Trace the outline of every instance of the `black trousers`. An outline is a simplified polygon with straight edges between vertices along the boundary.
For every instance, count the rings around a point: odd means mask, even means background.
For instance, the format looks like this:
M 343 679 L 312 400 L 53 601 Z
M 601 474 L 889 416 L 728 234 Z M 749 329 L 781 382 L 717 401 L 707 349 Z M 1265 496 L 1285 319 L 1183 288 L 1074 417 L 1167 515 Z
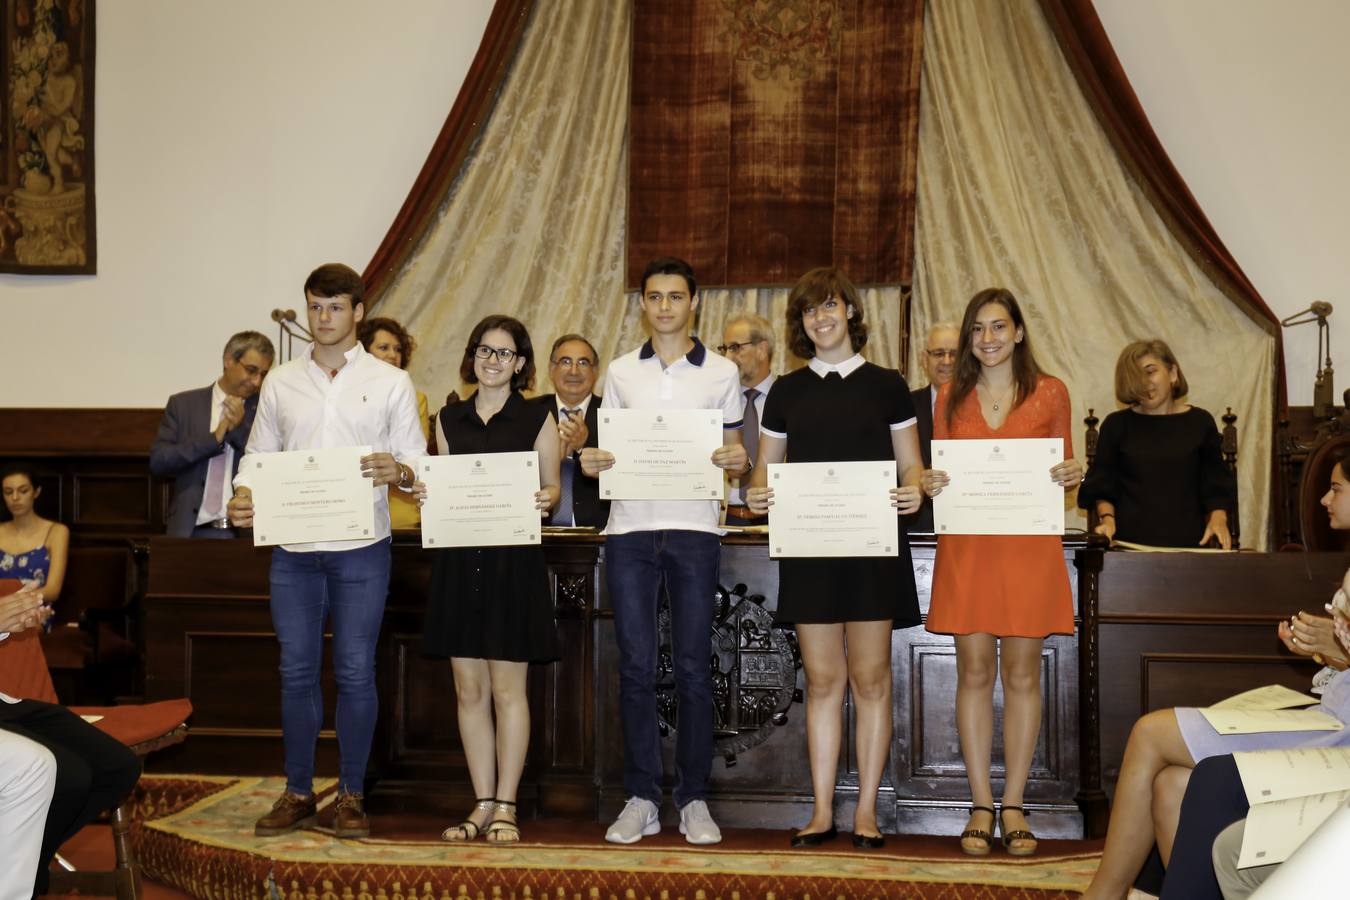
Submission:
M 61 845 L 105 810 L 115 807 L 134 787 L 140 775 L 140 761 L 131 750 L 63 707 L 27 699 L 16 704 L 0 703 L 0 729 L 29 738 L 47 748 L 58 763 L 55 792 L 46 823 L 34 894 L 47 894 L 49 865 Z
M 1219 833 L 1234 822 L 1246 818 L 1249 806 L 1233 756 L 1224 755 L 1201 760 L 1195 767 L 1183 798 L 1177 832 L 1170 861 L 1163 884 L 1160 900 L 1224 900 L 1213 870 L 1212 846 Z

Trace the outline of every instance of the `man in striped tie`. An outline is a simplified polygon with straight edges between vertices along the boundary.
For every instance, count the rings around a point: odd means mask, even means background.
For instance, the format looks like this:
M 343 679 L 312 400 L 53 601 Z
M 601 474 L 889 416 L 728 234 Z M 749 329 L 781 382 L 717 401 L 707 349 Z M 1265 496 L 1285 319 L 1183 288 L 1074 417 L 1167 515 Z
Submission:
M 555 526 L 585 526 L 603 529 L 608 519 L 609 503 L 599 499 L 598 479 L 583 476 L 578 463 L 578 454 L 583 447 L 595 447 L 598 432 L 597 415 L 602 397 L 593 394 L 598 372 L 598 355 L 589 341 L 579 334 L 565 334 L 554 342 L 549 361 L 549 376 L 557 393 L 538 396 L 535 401 L 552 409 L 558 422 L 562 447 L 560 501 L 547 524 Z
M 752 468 L 738 478 L 728 476 L 730 483 L 727 494 L 726 525 L 766 525 L 769 517 L 755 515 L 746 507 L 745 497 L 755 465 L 759 439 L 759 424 L 766 398 L 775 378 L 771 371 L 774 348 L 774 336 L 771 323 L 761 316 L 749 313 L 740 313 L 729 318 L 724 326 L 723 343 L 716 350 L 738 365 L 744 417 L 742 439 Z

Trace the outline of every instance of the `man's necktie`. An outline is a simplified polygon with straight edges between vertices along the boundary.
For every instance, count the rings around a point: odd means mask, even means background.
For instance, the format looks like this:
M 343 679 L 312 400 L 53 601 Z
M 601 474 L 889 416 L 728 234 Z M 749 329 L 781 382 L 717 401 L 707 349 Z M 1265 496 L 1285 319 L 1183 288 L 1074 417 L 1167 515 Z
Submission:
M 756 462 L 759 440 L 759 415 L 755 402 L 760 393 L 756 388 L 749 388 L 744 391 L 745 406 L 743 417 L 742 438 L 751 466 Z M 739 495 L 741 504 L 746 505 L 746 496 L 750 480 L 750 475 L 748 471 L 740 480 L 739 487 Z
M 560 526 L 571 526 L 576 524 L 573 506 L 573 479 L 576 466 L 573 456 L 569 453 L 562 459 L 560 469 L 560 500 L 550 523 Z M 580 414 L 580 409 L 564 409 L 564 415 L 570 418 Z
M 221 504 L 224 494 L 224 488 L 226 453 L 223 451 L 209 460 L 207 469 L 202 507 L 215 518 L 219 518 L 221 513 Z

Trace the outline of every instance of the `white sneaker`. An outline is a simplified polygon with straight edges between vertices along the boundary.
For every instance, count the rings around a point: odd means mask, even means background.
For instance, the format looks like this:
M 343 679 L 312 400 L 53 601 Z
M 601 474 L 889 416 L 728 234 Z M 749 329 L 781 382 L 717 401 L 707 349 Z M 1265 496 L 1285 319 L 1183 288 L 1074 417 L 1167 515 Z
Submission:
M 705 800 L 692 800 L 680 810 L 680 832 L 685 835 L 688 843 L 696 845 L 705 845 L 721 843 L 722 838 L 720 829 L 711 816 Z
M 648 800 L 634 796 L 628 799 L 624 808 L 606 833 L 606 840 L 613 843 L 630 844 L 637 842 L 643 837 L 657 834 L 660 830 L 659 813 L 657 805 Z

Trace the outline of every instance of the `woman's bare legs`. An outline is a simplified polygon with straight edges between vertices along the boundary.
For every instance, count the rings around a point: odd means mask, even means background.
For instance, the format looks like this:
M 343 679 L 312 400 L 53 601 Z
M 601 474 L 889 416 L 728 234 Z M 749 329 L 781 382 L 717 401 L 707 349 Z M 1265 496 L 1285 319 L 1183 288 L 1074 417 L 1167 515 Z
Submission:
M 482 799 L 495 798 L 497 786 L 496 751 L 496 736 L 491 707 L 492 681 L 487 660 L 473 658 L 451 658 L 451 664 L 455 690 L 458 727 L 475 797 Z M 476 808 L 469 813 L 467 820 L 474 823 L 480 832 L 486 825 L 490 811 Z M 476 833 L 460 826 L 453 826 L 446 831 L 452 840 L 471 840 Z
M 1002 800 L 1004 808 L 1022 806 L 1025 787 L 1040 729 L 1042 712 L 1041 665 L 1043 638 L 1005 637 L 1001 639 L 1000 657 L 1004 702 L 1004 728 L 1005 786 Z M 1024 814 L 1015 809 L 1002 815 L 1004 833 L 1028 829 Z M 1013 841 L 1011 848 L 1028 852 L 1035 848 L 1035 841 L 1029 840 Z
M 834 825 L 833 804 L 843 726 L 843 700 L 849 672 L 844 643 L 844 624 L 798 624 L 796 630 L 806 676 L 808 753 L 811 770 L 814 800 L 811 820 L 798 834 L 812 834 L 828 831 Z
M 996 638 L 990 634 L 955 635 L 957 666 L 956 715 L 962 755 L 971 789 L 972 805 L 992 808 L 993 802 L 990 774 L 993 722 L 993 691 L 997 669 Z M 993 814 L 981 811 L 971 813 L 965 829 L 976 829 L 992 833 L 994 829 Z M 972 848 L 978 843 L 971 838 Z
M 856 835 L 881 836 L 876 819 L 876 801 L 893 734 L 891 652 L 892 620 L 845 623 L 848 676 L 856 717 L 856 748 L 859 777 L 859 791 L 853 829 Z
M 1083 897 L 1089 900 L 1118 900 L 1125 897 L 1155 841 L 1153 806 L 1154 781 L 1162 771 L 1171 766 L 1194 767 L 1194 762 L 1183 739 L 1173 709 L 1164 709 L 1147 714 L 1135 723 L 1128 741 L 1115 793 L 1102 860 L 1095 877 Z
M 497 761 L 498 781 L 495 797 L 500 801 L 515 802 L 528 748 L 530 724 L 527 690 L 528 663 L 491 660 L 486 664 L 491 673 L 491 691 L 496 720 L 495 752 Z
M 1154 779 L 1152 807 L 1155 839 L 1164 866 L 1168 866 L 1178 826 L 1181 805 L 1193 768 L 1173 765 L 1163 769 Z

